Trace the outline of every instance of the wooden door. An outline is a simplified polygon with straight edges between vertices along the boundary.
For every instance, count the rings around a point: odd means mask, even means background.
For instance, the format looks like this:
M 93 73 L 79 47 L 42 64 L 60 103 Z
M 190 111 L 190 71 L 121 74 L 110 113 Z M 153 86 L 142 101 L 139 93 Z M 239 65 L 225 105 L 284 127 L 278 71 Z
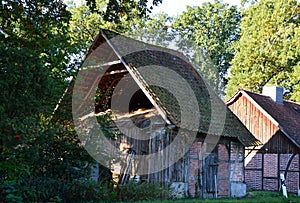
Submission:
M 210 153 L 203 161 L 202 167 L 203 175 L 203 182 L 202 193 L 204 198 L 213 197 L 217 196 L 216 195 L 217 189 L 216 181 L 217 182 L 218 161 L 218 158 L 217 153 Z

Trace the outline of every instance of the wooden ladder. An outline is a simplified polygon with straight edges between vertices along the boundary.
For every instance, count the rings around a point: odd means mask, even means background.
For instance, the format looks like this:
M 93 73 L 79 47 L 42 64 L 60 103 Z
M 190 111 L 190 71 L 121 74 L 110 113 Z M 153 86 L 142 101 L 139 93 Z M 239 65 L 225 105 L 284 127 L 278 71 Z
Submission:
M 132 166 L 132 162 L 136 153 L 135 150 L 131 149 L 129 149 L 127 158 L 127 162 L 123 175 L 121 179 L 121 185 L 125 185 L 129 179 Z

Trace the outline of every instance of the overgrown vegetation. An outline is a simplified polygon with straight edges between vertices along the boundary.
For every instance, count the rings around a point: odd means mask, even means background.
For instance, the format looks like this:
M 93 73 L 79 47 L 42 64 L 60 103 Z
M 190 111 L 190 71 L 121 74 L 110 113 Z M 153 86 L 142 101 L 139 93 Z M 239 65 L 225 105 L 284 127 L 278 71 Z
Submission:
M 55 178 L 41 177 L 25 177 L 18 180 L 18 182 L 10 181 L 0 186 L 1 192 L 1 201 L 6 202 L 79 202 L 131 202 L 136 201 L 165 200 L 170 198 L 170 192 L 159 185 L 148 183 L 132 183 L 114 188 L 112 184 L 104 184 L 97 183 L 91 180 L 83 179 L 76 179 L 71 181 L 59 182 Z
M 147 182 L 137 184 L 137 183 L 132 182 L 124 186 L 119 186 L 116 191 L 116 199 L 114 200 L 120 201 L 131 202 L 135 201 L 148 200 L 162 200 L 169 199 L 171 198 L 171 194 L 168 188 L 166 188 L 162 187 L 157 184 L 149 183 L 145 183 Z

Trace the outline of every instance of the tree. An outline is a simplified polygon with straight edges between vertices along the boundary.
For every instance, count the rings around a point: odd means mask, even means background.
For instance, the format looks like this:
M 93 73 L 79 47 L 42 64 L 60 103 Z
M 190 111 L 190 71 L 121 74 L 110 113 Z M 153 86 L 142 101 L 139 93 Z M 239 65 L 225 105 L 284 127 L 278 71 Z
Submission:
M 155 44 L 161 46 L 165 46 L 167 47 L 173 38 L 172 37 L 172 32 L 170 31 L 171 25 L 173 18 L 168 16 L 168 14 L 162 12 L 151 16 L 143 20 L 141 20 L 134 24 L 134 25 L 133 29 L 129 32 L 130 36 L 136 39 L 141 40 L 148 43 Z
M 98 183 L 90 181 L 91 176 L 90 171 L 91 167 L 95 162 L 84 149 L 76 135 L 71 115 L 71 87 L 66 94 L 62 94 L 68 86 L 72 87 L 71 76 L 75 77 L 78 69 L 78 64 L 82 59 L 73 57 L 86 48 L 85 46 L 94 36 L 87 32 L 81 35 L 80 31 L 89 31 L 85 25 L 92 25 L 92 31 L 99 30 L 98 22 L 103 23 L 108 26 L 120 28 L 125 26 L 127 18 L 123 18 L 124 25 L 114 23 L 103 20 L 99 14 L 90 12 L 86 9 L 79 10 L 78 20 L 70 27 L 71 14 L 61 0 L 46 1 L 42 0 L 31 1 L 27 0 L 2 0 L 0 5 L 0 88 L 2 89 L 0 103 L 0 202 L 67 202 L 100 201 L 102 197 L 109 201 L 114 198 L 109 198 L 110 192 Z M 86 23 L 81 19 L 82 15 L 87 20 L 86 16 L 90 17 L 91 21 Z M 59 99 L 62 99 L 59 108 L 54 112 Z
M 163 0 L 152 0 L 152 4 L 148 9 L 148 3 L 151 1 L 145 0 L 134 1 L 132 0 L 123 0 L 119 1 L 115 0 L 110 0 L 106 1 L 105 8 L 101 7 L 99 7 L 99 5 L 103 5 L 103 1 L 99 0 L 86 0 L 86 4 L 91 12 L 100 14 L 106 22 L 107 21 L 112 22 L 117 24 L 121 24 L 122 19 L 126 18 L 130 21 L 138 16 L 138 18 L 142 18 L 147 16 L 149 12 L 153 9 L 153 6 L 156 6 L 163 2 L 161 1 Z
M 207 65 L 209 66 L 213 65 L 215 67 L 209 67 L 202 65 L 202 70 L 199 71 L 203 73 L 209 69 L 216 69 L 217 77 L 213 83 L 219 90 L 224 91 L 224 86 L 228 83 L 225 77 L 230 66 L 230 62 L 234 55 L 234 49 L 233 51 L 232 43 L 239 40 L 239 32 L 240 14 L 236 6 L 230 6 L 217 0 L 213 3 L 205 3 L 200 7 L 187 7 L 187 10 L 177 18 L 173 24 L 175 30 L 186 39 L 191 39 L 198 45 L 203 54 L 203 58 L 208 58 L 212 62 Z
M 227 97 L 229 98 L 236 92 L 238 88 L 243 88 L 258 92 L 262 91 L 263 86 L 268 85 L 272 85 L 283 86 L 288 92 L 285 97 L 300 102 L 299 94 L 300 88 L 300 50 L 300 30 L 299 26 L 300 20 L 300 4 L 295 0 L 261 0 L 251 6 L 243 12 L 243 18 L 241 24 L 241 39 L 235 46 L 236 54 L 232 62 L 232 67 L 230 71 L 229 82 L 227 88 Z
M 82 4 L 79 6 L 75 6 L 75 4 L 69 4 L 69 11 L 73 14 L 70 22 L 69 31 L 72 41 L 84 54 L 88 48 L 96 35 L 97 35 L 100 29 L 108 29 L 122 34 L 131 33 L 134 28 L 139 24 L 149 19 L 149 13 L 152 8 L 147 8 L 147 1 L 130 1 L 132 0 L 116 1 L 113 0 L 109 1 L 99 1 L 91 0 L 86 2 L 86 4 Z M 157 0 L 153 1 L 153 5 L 157 5 L 161 0 Z
M 81 178 L 87 178 L 89 168 L 83 167 L 86 162 L 93 163 L 85 150 L 79 145 L 79 141 L 76 137 L 71 121 L 71 117 L 60 120 L 51 119 L 53 110 L 64 89 L 69 85 L 68 78 L 74 74 L 77 64 L 72 62 L 71 55 L 74 49 L 70 44 L 70 40 L 67 29 L 70 15 L 62 1 L 58 0 L 51 1 L 41 0 L 34 1 L 10 0 L 2 0 L 0 4 L 0 84 L 1 92 L 0 109 L 0 202 L 37 202 L 59 201 L 62 197 L 66 202 L 71 194 L 75 193 L 72 188 L 83 185 Z
M 34 114 L 47 106 L 44 102 L 51 103 L 50 107 L 52 111 L 60 95 L 64 85 L 68 85 L 64 79 L 74 74 L 75 69 L 74 65 L 69 63 L 72 50 L 68 43 L 67 24 L 71 14 L 66 10 L 66 6 L 60 0 L 50 1 L 42 0 L 31 2 L 5 0 L 0 2 L 0 11 L 1 15 L 0 20 L 1 28 L 0 41 L 1 51 L 0 65 L 1 63 L 0 74 L 1 86 L 2 90 L 1 105 L 7 115 L 11 118 L 17 115 L 26 114 Z

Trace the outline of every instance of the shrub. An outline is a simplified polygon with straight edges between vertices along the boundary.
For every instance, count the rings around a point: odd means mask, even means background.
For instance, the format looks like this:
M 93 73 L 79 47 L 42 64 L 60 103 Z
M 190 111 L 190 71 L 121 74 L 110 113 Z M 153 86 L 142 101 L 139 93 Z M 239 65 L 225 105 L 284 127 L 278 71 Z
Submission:
M 152 183 L 143 182 L 141 183 L 131 182 L 128 184 L 123 186 L 119 186 L 117 189 L 117 195 L 116 200 L 119 201 L 130 201 L 153 200 L 159 200 L 166 199 L 170 198 L 170 193 L 169 188 L 165 188 L 160 186 L 160 185 Z

